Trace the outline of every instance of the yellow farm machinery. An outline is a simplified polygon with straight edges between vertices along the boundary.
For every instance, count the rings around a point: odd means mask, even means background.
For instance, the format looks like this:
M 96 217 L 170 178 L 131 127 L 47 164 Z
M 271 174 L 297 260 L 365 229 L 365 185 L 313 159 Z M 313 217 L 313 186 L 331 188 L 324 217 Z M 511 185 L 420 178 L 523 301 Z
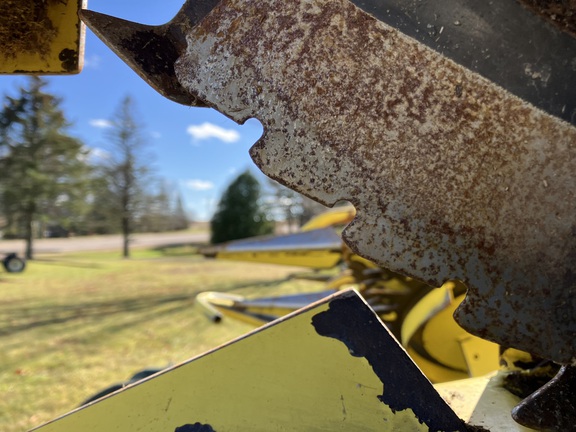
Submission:
M 576 4 L 567 0 L 524 0 L 503 2 L 366 0 L 187 0 L 172 20 L 162 26 L 145 26 L 83 9 L 80 18 L 150 85 L 170 100 L 189 106 L 214 108 L 239 124 L 256 117 L 264 127 L 264 134 L 249 151 L 253 160 L 267 176 L 330 207 L 347 200 L 356 208 L 354 216 L 341 234 L 344 243 L 320 228 L 298 234 L 303 241 L 316 234 L 318 248 L 277 245 L 278 238 L 249 240 L 211 251 L 229 258 L 290 261 L 300 265 L 308 259 L 329 267 L 342 258 L 349 270 L 326 288 L 336 291 L 321 299 L 242 299 L 207 294 L 199 299 L 216 316 L 226 311 L 263 321 L 305 305 L 224 346 L 159 373 L 38 428 L 42 432 L 140 431 L 144 432 L 265 431 L 576 431 L 576 79 Z M 59 38 L 65 32 L 50 32 L 49 45 L 31 44 L 42 53 L 23 66 L 5 62 L 6 72 L 57 73 L 77 70 L 82 46 L 67 47 Z M 58 22 L 51 9 L 80 9 L 80 2 L 43 0 L 33 2 L 33 18 L 53 31 Z M 14 62 L 30 48 L 4 31 L 4 55 Z M 81 40 L 81 26 L 73 19 L 72 41 Z M 503 366 L 496 374 L 483 375 L 496 367 L 497 357 Z M 25 8 L 30 2 L 7 2 Z M 57 69 L 49 69 L 55 52 Z
M 219 259 L 304 266 L 315 270 L 329 268 L 339 264 L 340 271 L 328 278 L 323 291 L 282 296 L 249 298 L 221 292 L 203 292 L 196 297 L 196 302 L 213 322 L 217 322 L 226 317 L 242 321 L 257 326 L 261 326 L 338 292 L 348 289 L 356 289 L 405 349 L 418 366 L 431 381 L 437 383 L 487 375 L 499 368 L 499 349 L 497 345 L 472 335 L 457 325 L 452 316 L 455 309 L 464 297 L 466 289 L 462 282 L 450 281 L 438 288 L 434 288 L 414 279 L 381 267 L 351 252 L 336 233 L 354 219 L 355 212 L 352 206 L 340 206 L 316 216 L 301 228 L 300 232 L 290 235 L 257 237 L 204 248 L 200 251 L 207 256 Z M 300 277 L 315 277 L 305 274 Z

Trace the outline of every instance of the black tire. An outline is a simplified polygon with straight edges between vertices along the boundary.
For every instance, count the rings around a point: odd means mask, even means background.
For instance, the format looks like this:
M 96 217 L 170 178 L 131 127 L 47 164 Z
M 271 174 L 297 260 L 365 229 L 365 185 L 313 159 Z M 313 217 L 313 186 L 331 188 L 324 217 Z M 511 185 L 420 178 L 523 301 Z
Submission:
M 6 271 L 10 273 L 18 273 L 23 272 L 26 266 L 26 262 L 15 254 L 9 254 L 3 259 L 2 263 Z

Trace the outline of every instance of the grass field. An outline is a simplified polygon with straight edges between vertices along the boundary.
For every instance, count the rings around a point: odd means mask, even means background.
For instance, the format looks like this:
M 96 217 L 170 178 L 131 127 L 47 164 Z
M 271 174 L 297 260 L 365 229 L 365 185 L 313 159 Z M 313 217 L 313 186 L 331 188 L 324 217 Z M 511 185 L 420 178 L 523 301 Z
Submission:
M 118 259 L 118 253 L 89 253 L 41 257 L 29 263 L 23 274 L 0 273 L 0 430 L 4 432 L 22 432 L 39 425 L 78 406 L 83 400 L 111 384 L 126 380 L 137 371 L 150 367 L 163 367 L 181 362 L 251 330 L 251 326 L 225 319 L 219 324 L 212 324 L 194 303 L 195 293 L 208 290 L 232 292 L 249 296 L 289 293 L 320 289 L 322 283 L 287 278 L 299 268 L 206 260 L 186 249 L 175 251 L 135 251 L 131 260 Z

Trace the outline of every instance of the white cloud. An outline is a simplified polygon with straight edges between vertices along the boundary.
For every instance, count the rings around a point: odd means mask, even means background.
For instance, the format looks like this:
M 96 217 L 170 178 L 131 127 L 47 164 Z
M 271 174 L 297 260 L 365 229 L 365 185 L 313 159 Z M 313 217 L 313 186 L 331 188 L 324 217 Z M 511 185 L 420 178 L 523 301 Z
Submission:
M 112 127 L 112 122 L 108 120 L 104 119 L 91 119 L 89 122 L 90 126 L 103 129 Z
M 210 190 L 214 188 L 214 184 L 212 182 L 203 180 L 196 179 L 192 179 L 184 182 L 185 186 L 190 189 L 198 191 L 203 191 Z
M 109 152 L 101 148 L 94 148 L 90 149 L 89 156 L 92 160 L 104 160 L 109 159 L 111 155 L 110 154 Z
M 190 125 L 187 129 L 187 133 L 190 134 L 195 141 L 205 140 L 214 138 L 227 143 L 232 143 L 238 141 L 240 138 L 240 134 L 236 130 L 230 129 L 226 129 L 211 123 L 206 122 L 199 125 Z
M 161 133 L 156 131 L 152 131 L 151 133 L 150 131 L 150 135 L 155 139 L 160 139 L 162 137 Z
M 91 68 L 98 69 L 101 63 L 101 57 L 97 55 L 92 55 L 90 56 L 85 56 L 84 59 L 84 68 Z

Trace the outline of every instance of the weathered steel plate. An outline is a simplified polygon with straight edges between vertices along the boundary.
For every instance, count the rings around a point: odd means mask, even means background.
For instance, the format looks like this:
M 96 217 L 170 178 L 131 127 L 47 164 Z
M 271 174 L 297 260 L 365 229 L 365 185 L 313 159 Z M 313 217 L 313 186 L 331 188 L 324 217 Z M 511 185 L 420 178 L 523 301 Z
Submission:
M 357 217 L 343 235 L 350 245 L 361 254 L 391 269 L 403 271 L 437 286 L 450 277 L 466 281 L 471 291 L 457 318 L 474 333 L 565 362 L 575 357 L 576 331 L 575 279 L 572 271 L 576 255 L 576 179 L 576 129 L 545 114 L 379 22 L 344 1 L 291 2 L 225 0 L 187 34 L 189 50 L 178 62 L 175 70 L 184 88 L 240 123 L 253 116 L 261 120 L 266 133 L 250 152 L 265 174 L 328 205 L 347 198 L 357 207 Z
M 301 431 L 458 431 L 467 431 L 466 426 L 440 397 L 375 314 L 356 292 L 348 291 L 328 298 L 216 350 L 170 369 L 38 428 L 38 432 L 92 432 L 129 431 L 152 432 Z
M 346 241 L 357 252 L 387 268 L 409 274 L 437 287 L 450 278 L 462 279 L 469 287 L 469 295 L 457 313 L 457 320 L 472 333 L 564 363 L 576 360 L 576 280 L 573 269 L 576 256 L 576 179 L 576 128 L 548 115 L 356 8 L 345 0 L 282 1 L 278 0 L 223 0 L 207 14 L 184 29 L 188 48 L 177 60 L 174 70 L 179 84 L 193 98 L 215 108 L 240 123 L 254 116 L 263 123 L 265 134 L 251 150 L 252 158 L 268 176 L 329 206 L 346 199 L 356 205 L 357 217 L 343 234 Z

